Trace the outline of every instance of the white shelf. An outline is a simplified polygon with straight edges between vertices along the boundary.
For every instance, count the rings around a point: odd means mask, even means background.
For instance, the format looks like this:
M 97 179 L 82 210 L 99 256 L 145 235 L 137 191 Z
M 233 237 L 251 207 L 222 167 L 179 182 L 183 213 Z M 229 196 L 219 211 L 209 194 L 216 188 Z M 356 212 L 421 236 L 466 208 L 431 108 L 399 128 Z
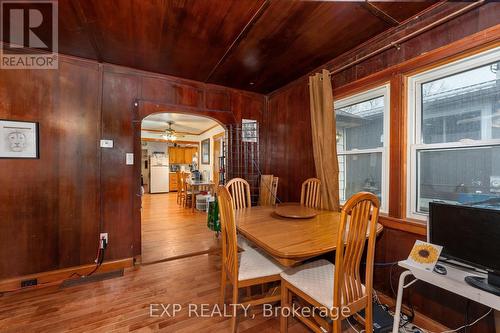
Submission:
M 470 270 L 460 268 L 440 263 L 447 268 L 447 274 L 443 275 L 414 266 L 408 261 L 404 260 L 399 262 L 399 266 L 410 270 L 416 278 L 459 295 L 480 303 L 500 311 L 500 297 L 469 285 L 464 280 L 466 276 L 475 276 L 486 277 L 486 275 Z

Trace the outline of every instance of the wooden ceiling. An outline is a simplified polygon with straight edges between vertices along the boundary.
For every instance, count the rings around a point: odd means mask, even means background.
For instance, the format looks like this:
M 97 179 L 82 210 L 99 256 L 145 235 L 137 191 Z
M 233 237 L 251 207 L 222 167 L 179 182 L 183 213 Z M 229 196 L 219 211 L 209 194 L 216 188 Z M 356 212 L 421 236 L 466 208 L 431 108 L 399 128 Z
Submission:
M 437 1 L 399 2 L 354 2 L 271 0 L 59 0 L 59 51 L 62 53 L 134 68 L 263 93 L 269 93 L 326 62 L 426 9 Z

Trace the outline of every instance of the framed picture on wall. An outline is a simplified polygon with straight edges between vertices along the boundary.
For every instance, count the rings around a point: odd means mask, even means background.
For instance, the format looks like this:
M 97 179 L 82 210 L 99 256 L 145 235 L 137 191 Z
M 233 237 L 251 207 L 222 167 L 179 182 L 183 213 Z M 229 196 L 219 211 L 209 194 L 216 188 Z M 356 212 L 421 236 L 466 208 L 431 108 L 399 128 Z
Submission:
M 35 159 L 39 159 L 39 128 L 38 123 L 34 122 L 3 120 L 0 119 L 0 158 L 14 159 L 16 158 Z
M 201 142 L 201 164 L 210 164 L 210 138 L 209 138 L 202 141 Z

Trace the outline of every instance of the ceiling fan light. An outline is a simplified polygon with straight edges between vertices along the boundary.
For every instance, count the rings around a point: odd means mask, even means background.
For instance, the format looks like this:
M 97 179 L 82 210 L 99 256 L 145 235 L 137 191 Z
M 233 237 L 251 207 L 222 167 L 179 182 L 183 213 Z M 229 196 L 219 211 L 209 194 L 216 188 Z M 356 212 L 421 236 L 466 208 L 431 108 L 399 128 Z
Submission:
M 177 138 L 174 134 L 170 133 L 166 133 L 162 135 L 162 138 L 166 140 L 173 141 L 177 139 Z

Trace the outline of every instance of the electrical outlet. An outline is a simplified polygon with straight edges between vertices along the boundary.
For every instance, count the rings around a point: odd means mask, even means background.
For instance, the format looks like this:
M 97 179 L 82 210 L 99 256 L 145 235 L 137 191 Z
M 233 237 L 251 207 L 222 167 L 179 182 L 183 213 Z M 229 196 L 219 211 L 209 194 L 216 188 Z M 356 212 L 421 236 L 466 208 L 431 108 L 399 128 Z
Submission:
M 126 153 L 126 165 L 133 165 L 134 163 L 134 154 L 132 153 Z
M 104 247 L 103 242 L 102 240 L 104 239 L 107 245 L 108 243 L 109 245 L 108 234 L 109 233 L 100 233 L 100 238 L 99 236 L 100 242 L 100 248 L 103 249 Z
M 21 287 L 23 288 L 32 286 L 36 286 L 38 283 L 37 279 L 36 278 L 34 279 L 25 280 L 21 281 Z
M 103 148 L 113 148 L 113 140 L 109 140 L 103 139 L 101 140 L 100 141 L 100 147 Z

